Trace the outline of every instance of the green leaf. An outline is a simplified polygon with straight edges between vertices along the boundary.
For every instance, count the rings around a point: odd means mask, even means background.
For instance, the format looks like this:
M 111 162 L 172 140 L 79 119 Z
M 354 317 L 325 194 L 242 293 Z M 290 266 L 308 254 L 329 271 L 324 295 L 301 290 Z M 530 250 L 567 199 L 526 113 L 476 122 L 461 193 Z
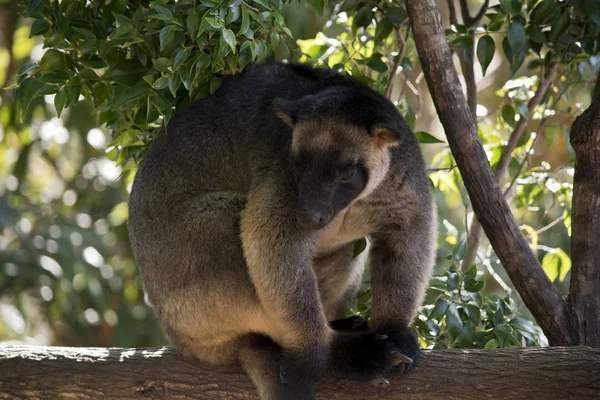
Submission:
M 232 51 L 236 52 L 236 45 L 237 43 L 235 35 L 230 29 L 226 28 L 225 28 L 221 30 L 223 39 L 224 39 L 227 44 L 228 44 Z
M 28 6 L 27 13 L 26 11 L 25 16 L 26 18 L 35 17 L 39 18 L 44 17 L 44 9 L 46 4 L 46 0 L 30 0 Z
M 494 331 L 494 332 L 498 340 L 499 346 L 500 347 L 505 347 L 509 343 L 510 337 L 513 333 L 514 331 L 512 327 L 510 325 L 506 324 L 502 324 L 495 326 Z
M 112 146 L 130 147 L 131 146 L 141 145 L 144 143 L 138 137 L 144 135 L 142 131 L 135 129 L 127 129 L 119 134 L 111 143 Z
M 245 4 L 244 5 L 241 9 L 242 16 L 242 20 L 240 28 L 237 34 L 238 35 L 243 35 L 249 30 L 250 24 L 250 18 L 248 14 L 248 11 Z
M 369 60 L 366 65 L 377 72 L 383 73 L 387 71 L 387 66 L 381 59 L 381 55 L 377 53 L 375 53 Z
M 160 44 L 160 48 L 161 52 L 174 38 L 175 34 L 175 32 L 172 25 L 167 25 L 161 29 L 159 36 Z
M 222 82 L 222 79 L 218 77 L 214 76 L 210 78 L 210 94 L 214 94 L 216 91 L 220 86 Z
M 152 59 L 152 63 L 155 69 L 161 72 L 167 72 L 170 64 L 170 60 L 166 57 L 162 57 L 157 59 Z
M 127 87 L 121 86 L 122 90 L 115 103 L 112 109 L 115 110 L 130 102 L 140 98 L 148 95 L 150 90 L 149 85 L 143 81 L 132 87 Z
M 503 10 L 508 14 L 515 15 L 519 13 L 521 9 L 521 1 L 517 0 L 500 0 L 500 5 Z
M 401 24 L 405 19 L 407 14 L 405 8 L 401 7 L 392 7 L 388 9 L 386 13 L 386 17 L 392 24 L 397 25 Z
M 187 19 L 186 23 L 187 29 L 189 33 L 192 38 L 195 38 L 200 24 L 200 18 L 193 8 L 192 10 L 188 16 Z
M 272 47 L 273 52 L 275 52 L 279 46 L 280 42 L 280 36 L 277 32 L 273 31 L 270 36 L 271 47 Z
M 431 319 L 438 319 L 443 316 L 446 312 L 448 308 L 449 304 L 447 300 L 445 298 L 441 297 L 436 301 L 434 308 L 431 311 L 429 315 L 430 320 Z
M 476 326 L 480 324 L 481 322 L 481 309 L 477 306 L 473 304 L 465 304 L 464 303 L 463 308 L 468 317 L 469 321 L 471 321 Z
M 131 20 L 126 16 L 122 14 L 114 13 L 115 12 L 112 13 L 115 19 L 115 20 L 119 26 L 123 26 L 132 25 Z
M 171 93 L 175 99 L 177 96 L 177 90 L 178 90 L 181 83 L 181 81 L 179 73 L 174 73 L 170 76 L 169 77 L 168 82 L 168 86 Z
M 515 125 L 515 115 L 516 117 L 515 111 L 513 107 L 507 104 L 506 104 L 502 107 L 501 112 L 501 114 L 504 121 L 512 127 L 516 126 Z
M 477 268 L 476 264 L 474 264 L 472 265 L 464 271 L 464 274 L 465 278 L 470 277 L 471 277 L 475 278 L 477 275 Z
M 36 35 L 40 35 L 46 32 L 50 27 L 50 26 L 49 22 L 44 19 L 36 19 L 32 25 L 30 33 L 29 38 L 31 38 Z
M 503 47 L 505 54 L 509 61 L 511 66 L 511 70 L 513 74 L 517 71 L 525 59 L 526 51 L 526 38 L 525 31 L 522 25 L 511 21 L 508 28 L 508 35 L 503 42 Z
M 173 15 L 171 11 L 167 8 L 154 3 L 153 6 L 153 7 L 159 14 L 163 15 L 169 19 L 170 20 L 174 19 L 173 18 Z
M 532 40 L 532 41 L 540 44 L 544 44 L 546 39 L 540 28 L 532 26 L 528 26 L 526 30 L 526 33 L 530 40 Z
M 554 15 L 557 11 L 560 12 L 560 7 L 555 0 L 544 0 L 537 5 L 531 12 L 531 19 L 535 24 L 539 25 L 543 25 L 551 21 Z
M 450 272 L 447 279 L 446 286 L 448 291 L 452 291 L 457 289 L 459 284 L 459 274 L 455 272 Z
M 452 342 L 460 333 L 463 327 L 463 324 L 458 312 L 456 304 L 451 304 L 448 308 L 446 314 L 446 321 L 448 332 Z
M 223 28 L 223 24 L 217 20 L 211 17 L 207 17 L 203 19 L 212 27 L 219 30 Z
M 20 82 L 18 87 L 15 92 L 15 102 L 17 113 L 17 117 L 22 121 L 24 117 L 28 112 L 31 101 L 36 97 L 37 97 L 40 89 L 44 84 L 39 81 L 31 77 L 25 79 Z
M 54 103 L 58 117 L 60 117 L 63 109 L 65 105 L 67 99 L 67 95 L 65 90 L 59 90 L 55 96 L 54 101 Z
M 463 283 L 464 289 L 469 292 L 475 293 L 478 292 L 483 289 L 484 285 L 483 277 L 482 276 L 480 277 L 476 275 L 477 276 L 465 276 Z
M 112 70 L 107 71 L 102 77 L 104 81 L 108 82 L 112 81 L 128 86 L 133 86 L 139 83 L 148 72 L 148 68 L 144 67 L 139 61 L 134 59 L 130 60 L 126 59 L 127 60 L 122 60 L 117 63 Z
M 524 49 L 525 45 L 526 38 L 525 31 L 523 25 L 514 22 L 510 22 L 508 29 L 508 40 L 514 52 L 517 49 Z
M 477 53 L 477 57 L 481 66 L 483 75 L 485 76 L 487 69 L 491 62 L 494 56 L 495 52 L 495 44 L 493 38 L 489 35 L 485 35 L 478 41 L 476 53 Z
M 548 277 L 551 281 L 555 281 L 558 277 L 560 281 L 563 281 L 571 268 L 571 260 L 565 252 L 561 249 L 556 249 L 552 252 L 549 252 L 545 254 L 542 260 L 542 267 L 544 271 Z
M 568 15 L 562 14 L 557 18 L 555 19 L 551 26 L 550 39 L 552 42 L 556 42 L 559 37 L 566 31 L 570 23 L 570 19 Z
M 415 132 L 415 136 L 416 136 L 418 141 L 423 144 L 441 143 L 445 143 L 444 141 L 439 139 L 428 133 L 423 131 L 419 131 Z
M 499 344 L 498 339 L 497 339 L 493 338 L 495 339 L 491 339 L 485 343 L 484 348 L 487 349 L 495 349 L 499 347 Z
M 191 52 L 189 49 L 185 48 L 184 49 L 180 49 L 175 56 L 174 59 L 172 68 L 175 70 L 182 64 L 187 61 L 188 58 Z
M 371 6 L 363 6 L 357 13 L 354 17 L 352 27 L 355 31 L 359 28 L 368 26 L 373 18 L 373 14 Z
M 155 82 L 154 80 L 153 87 L 154 89 L 161 90 L 167 87 L 168 86 L 169 78 L 164 76 L 160 76 Z

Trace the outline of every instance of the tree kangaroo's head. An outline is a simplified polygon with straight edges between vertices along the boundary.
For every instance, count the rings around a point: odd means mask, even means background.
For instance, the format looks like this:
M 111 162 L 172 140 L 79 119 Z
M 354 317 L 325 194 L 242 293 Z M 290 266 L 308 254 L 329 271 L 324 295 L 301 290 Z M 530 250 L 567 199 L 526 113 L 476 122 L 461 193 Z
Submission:
M 309 229 L 319 229 L 324 227 L 341 211 L 358 199 L 369 195 L 386 177 L 390 164 L 390 154 L 389 147 L 399 144 L 399 134 L 389 122 L 390 118 L 378 117 L 379 111 L 372 112 L 372 98 L 356 91 L 341 89 L 335 87 L 316 95 L 309 95 L 296 100 L 275 99 L 274 105 L 278 115 L 293 130 L 292 147 L 293 163 L 299 192 L 297 208 L 297 219 L 302 226 Z

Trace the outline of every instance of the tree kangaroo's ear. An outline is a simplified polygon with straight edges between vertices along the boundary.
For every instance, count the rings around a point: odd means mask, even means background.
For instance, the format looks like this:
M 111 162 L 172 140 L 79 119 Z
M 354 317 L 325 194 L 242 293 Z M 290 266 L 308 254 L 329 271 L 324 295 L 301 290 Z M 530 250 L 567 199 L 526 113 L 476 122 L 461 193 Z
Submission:
M 372 125 L 369 131 L 376 141 L 376 145 L 377 145 L 381 148 L 385 148 L 391 146 L 396 146 L 400 144 L 401 136 L 399 130 L 393 128 L 391 124 L 383 122 L 377 122 Z
M 276 113 L 286 124 L 293 128 L 302 116 L 310 113 L 312 106 L 317 97 L 313 95 L 306 95 L 306 96 L 293 100 L 284 99 L 279 97 L 275 98 L 273 102 L 273 106 Z

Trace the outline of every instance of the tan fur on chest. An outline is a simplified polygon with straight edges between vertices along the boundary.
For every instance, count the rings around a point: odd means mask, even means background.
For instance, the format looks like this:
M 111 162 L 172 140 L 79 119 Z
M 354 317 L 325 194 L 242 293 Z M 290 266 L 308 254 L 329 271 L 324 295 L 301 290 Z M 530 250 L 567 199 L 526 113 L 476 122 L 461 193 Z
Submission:
M 359 204 L 355 204 L 341 212 L 324 228 L 320 231 L 317 248 L 317 255 L 320 256 L 328 253 L 352 241 L 366 236 L 372 231 L 367 217 L 366 210 Z

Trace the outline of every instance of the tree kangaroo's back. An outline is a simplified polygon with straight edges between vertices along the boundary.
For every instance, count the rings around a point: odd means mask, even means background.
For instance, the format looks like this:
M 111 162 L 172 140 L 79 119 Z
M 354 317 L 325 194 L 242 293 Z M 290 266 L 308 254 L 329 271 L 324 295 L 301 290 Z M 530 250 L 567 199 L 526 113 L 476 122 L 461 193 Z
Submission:
M 129 226 L 132 245 L 148 297 L 171 340 L 184 351 L 210 363 L 240 362 L 256 385 L 262 400 L 313 399 L 312 385 L 324 368 L 352 378 L 369 380 L 397 365 L 405 369 L 419 353 L 418 343 L 410 325 L 423 298 L 433 263 L 436 217 L 424 162 L 416 139 L 392 103 L 356 80 L 325 70 L 299 65 L 273 63 L 251 67 L 245 73 L 225 78 L 221 88 L 212 96 L 193 103 L 176 115 L 152 143 L 136 175 L 130 200 Z M 357 292 L 368 256 L 372 293 L 372 311 L 369 323 L 359 318 L 341 319 Z M 353 258 L 354 241 L 366 236 L 369 240 L 368 250 Z

